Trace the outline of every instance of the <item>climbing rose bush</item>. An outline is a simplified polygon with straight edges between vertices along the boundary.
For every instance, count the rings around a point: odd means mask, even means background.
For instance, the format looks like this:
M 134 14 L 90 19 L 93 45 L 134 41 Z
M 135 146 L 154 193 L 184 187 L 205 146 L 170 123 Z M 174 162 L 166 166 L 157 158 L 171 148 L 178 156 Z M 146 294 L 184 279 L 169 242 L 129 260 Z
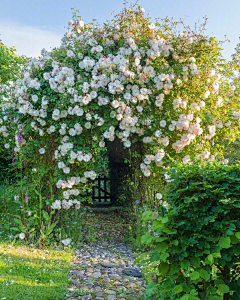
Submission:
M 232 105 L 227 96 L 233 94 L 235 88 L 226 78 L 221 76 L 223 62 L 220 52 L 220 44 L 212 37 L 204 36 L 204 25 L 197 33 L 187 28 L 180 34 L 176 31 L 176 23 L 172 23 L 168 20 L 152 23 L 144 14 L 144 9 L 132 7 L 116 16 L 112 21 L 100 26 L 95 23 L 85 24 L 75 12 L 69 24 L 70 28 L 65 35 L 60 48 L 56 48 L 49 52 L 43 49 L 39 59 L 31 59 L 24 69 L 21 76 L 16 82 L 9 98 L 3 106 L 0 131 L 6 140 L 5 148 L 12 148 L 16 159 L 20 152 L 26 168 L 45 168 L 46 191 L 49 184 L 48 178 L 54 179 L 55 184 L 52 188 L 55 198 L 49 205 L 54 210 L 67 209 L 80 206 L 79 200 L 88 182 L 96 178 L 97 157 L 100 151 L 105 148 L 105 142 L 120 139 L 124 146 L 130 149 L 134 142 L 139 141 L 143 143 L 144 153 L 140 167 L 143 175 L 147 177 L 156 174 L 176 161 L 181 161 L 186 164 L 198 159 L 205 161 L 215 159 L 217 151 L 213 146 L 215 141 L 227 137 L 233 141 L 238 133 L 240 112 L 237 104 Z

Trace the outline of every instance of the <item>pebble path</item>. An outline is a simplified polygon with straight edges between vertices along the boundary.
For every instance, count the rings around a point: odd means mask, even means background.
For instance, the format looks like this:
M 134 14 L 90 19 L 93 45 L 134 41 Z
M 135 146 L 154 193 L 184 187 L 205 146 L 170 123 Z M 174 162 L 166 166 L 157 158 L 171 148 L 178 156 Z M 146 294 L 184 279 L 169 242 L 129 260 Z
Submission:
M 91 245 L 85 244 L 75 252 L 74 261 L 72 262 L 71 279 L 70 277 L 71 285 L 68 292 L 67 299 L 70 300 L 80 299 L 85 300 L 89 299 L 104 300 L 141 300 L 145 299 L 144 294 L 143 294 L 146 287 L 146 283 L 139 268 L 135 265 L 133 265 L 134 257 L 131 247 L 123 242 L 119 242 L 121 234 L 121 230 L 117 232 L 113 222 L 106 214 L 101 221 L 101 227 L 98 233 L 99 237 L 106 237 L 106 227 L 109 235 L 111 238 L 107 240 L 104 238 L 99 238 L 97 245 Z M 101 233 L 102 229 L 105 231 Z M 111 223 L 110 228 L 108 225 Z

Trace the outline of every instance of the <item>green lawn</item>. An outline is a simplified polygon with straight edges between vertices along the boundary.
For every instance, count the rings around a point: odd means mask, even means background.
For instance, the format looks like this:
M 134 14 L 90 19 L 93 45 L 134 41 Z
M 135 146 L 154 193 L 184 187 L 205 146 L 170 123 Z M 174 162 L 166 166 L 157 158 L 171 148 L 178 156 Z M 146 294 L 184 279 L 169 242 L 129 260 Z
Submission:
M 66 299 L 66 295 L 69 282 L 69 277 L 70 263 L 73 255 L 64 251 L 50 250 L 41 250 L 34 248 L 29 248 L 21 246 L 12 246 L 0 243 L 0 300 L 16 300 L 20 299 L 29 300 L 55 300 Z

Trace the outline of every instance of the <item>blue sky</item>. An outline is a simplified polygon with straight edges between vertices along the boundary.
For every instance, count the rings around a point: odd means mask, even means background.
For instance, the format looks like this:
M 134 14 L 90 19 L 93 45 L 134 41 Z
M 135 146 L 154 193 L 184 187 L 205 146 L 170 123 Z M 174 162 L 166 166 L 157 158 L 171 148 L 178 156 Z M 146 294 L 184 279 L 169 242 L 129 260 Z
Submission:
M 65 32 L 67 24 L 71 17 L 72 12 L 71 8 L 75 8 L 79 10 L 82 17 L 85 22 L 89 22 L 95 18 L 100 23 L 112 18 L 112 12 L 118 13 L 123 7 L 123 0 L 0 0 L 0 39 L 8 46 L 15 46 L 19 54 L 25 54 L 29 56 L 39 56 L 42 48 L 46 48 L 48 51 L 52 47 L 59 46 L 61 38 Z M 232 41 L 224 44 L 223 54 L 225 58 L 230 59 L 235 47 L 239 42 L 240 30 L 240 0 L 140 0 L 139 4 L 146 9 L 153 20 L 158 17 L 163 18 L 167 16 L 173 17 L 176 22 L 181 18 L 186 18 L 185 23 L 192 26 L 199 20 L 202 21 L 204 16 L 208 16 L 207 34 L 215 36 L 220 40 L 223 40 L 225 35 Z M 137 1 L 129 0 L 129 4 Z

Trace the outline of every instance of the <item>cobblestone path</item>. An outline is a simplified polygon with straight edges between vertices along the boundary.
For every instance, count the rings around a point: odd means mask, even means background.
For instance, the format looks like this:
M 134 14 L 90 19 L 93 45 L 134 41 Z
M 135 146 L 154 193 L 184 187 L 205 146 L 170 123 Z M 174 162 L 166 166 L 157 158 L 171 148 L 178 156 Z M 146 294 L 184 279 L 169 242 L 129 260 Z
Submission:
M 109 300 L 142 300 L 145 298 L 143 294 L 145 287 L 145 281 L 139 268 L 133 264 L 135 258 L 130 246 L 124 243 L 124 226 L 127 226 L 121 220 L 117 220 L 117 215 L 113 213 L 98 214 L 96 227 L 97 237 L 97 242 L 94 246 L 87 244 L 82 245 L 80 249 L 76 250 L 71 272 L 71 285 L 69 289 L 68 300 L 80 299 L 84 300 L 88 299 Z

